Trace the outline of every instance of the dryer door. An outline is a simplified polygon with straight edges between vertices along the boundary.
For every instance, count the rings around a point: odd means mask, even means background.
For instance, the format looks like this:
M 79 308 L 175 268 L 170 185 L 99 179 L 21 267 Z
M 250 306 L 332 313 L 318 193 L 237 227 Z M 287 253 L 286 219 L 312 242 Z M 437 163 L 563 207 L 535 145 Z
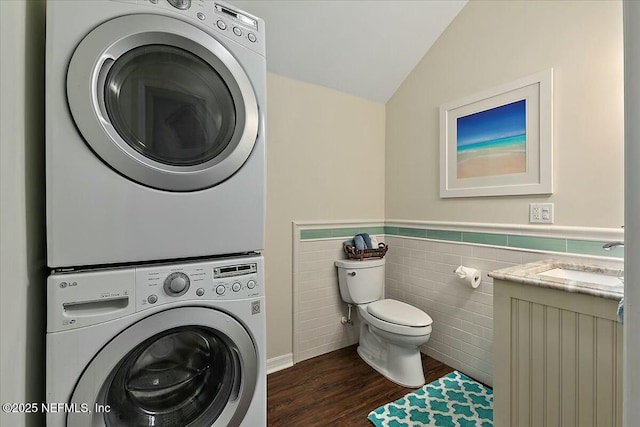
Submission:
M 168 310 L 150 316 L 134 324 L 110 341 L 93 359 L 81 376 L 72 395 L 70 412 L 67 419 L 69 427 L 104 426 L 144 426 L 183 427 L 240 425 L 254 394 L 258 371 L 256 350 L 248 333 L 240 323 L 225 313 L 202 307 L 186 307 Z
M 174 18 L 156 15 L 131 15 L 110 20 L 97 27 L 84 38 L 73 53 L 67 75 L 67 93 L 70 109 L 77 127 L 90 147 L 104 162 L 127 178 L 150 187 L 171 191 L 193 191 L 210 187 L 222 182 L 240 169 L 251 153 L 258 134 L 259 116 L 256 97 L 249 79 L 242 67 L 226 48 L 212 36 L 192 25 Z

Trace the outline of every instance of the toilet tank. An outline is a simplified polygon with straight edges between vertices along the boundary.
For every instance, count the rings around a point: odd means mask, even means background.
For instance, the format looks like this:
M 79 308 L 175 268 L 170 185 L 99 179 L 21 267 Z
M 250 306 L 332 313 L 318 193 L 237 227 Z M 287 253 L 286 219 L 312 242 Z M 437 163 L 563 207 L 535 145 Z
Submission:
M 343 301 L 353 304 L 364 304 L 384 298 L 385 268 L 385 259 L 377 259 L 363 261 L 343 260 L 336 261 L 335 264 L 338 269 L 338 277 L 341 296 Z

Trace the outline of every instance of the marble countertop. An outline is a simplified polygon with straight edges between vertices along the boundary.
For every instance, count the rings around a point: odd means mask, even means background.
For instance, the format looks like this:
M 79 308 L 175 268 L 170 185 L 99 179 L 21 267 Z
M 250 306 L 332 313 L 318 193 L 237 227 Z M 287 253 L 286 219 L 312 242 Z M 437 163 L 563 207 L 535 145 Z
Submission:
M 571 292 L 586 294 L 609 299 L 620 300 L 624 295 L 624 287 L 620 281 L 620 286 L 609 286 L 596 283 L 587 282 L 557 277 L 552 277 L 539 274 L 550 270 L 559 268 L 562 269 L 598 273 L 608 276 L 619 277 L 623 276 L 624 271 L 605 267 L 588 264 L 583 264 L 571 263 L 550 259 L 511 267 L 493 271 L 488 273 L 491 278 L 541 287 L 551 288 Z

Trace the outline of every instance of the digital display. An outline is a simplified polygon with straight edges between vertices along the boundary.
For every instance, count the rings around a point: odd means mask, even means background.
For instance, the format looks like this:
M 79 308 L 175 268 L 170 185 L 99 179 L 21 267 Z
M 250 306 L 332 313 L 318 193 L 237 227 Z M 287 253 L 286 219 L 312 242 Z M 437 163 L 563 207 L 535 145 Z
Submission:
M 240 275 L 252 274 L 257 272 L 257 264 L 252 263 L 250 264 L 245 264 L 215 268 L 214 271 L 214 278 L 219 278 L 230 277 Z
M 233 10 L 218 4 L 216 4 L 215 9 L 219 12 L 227 15 L 240 22 L 245 25 L 249 26 L 257 30 L 258 29 L 258 25 L 256 20 L 242 14 L 238 13 Z

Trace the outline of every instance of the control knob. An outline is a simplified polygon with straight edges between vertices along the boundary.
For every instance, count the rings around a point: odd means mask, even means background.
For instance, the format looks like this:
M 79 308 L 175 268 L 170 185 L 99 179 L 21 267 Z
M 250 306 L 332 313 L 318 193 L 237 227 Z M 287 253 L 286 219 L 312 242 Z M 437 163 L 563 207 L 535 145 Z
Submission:
M 168 0 L 168 1 L 173 7 L 178 9 L 181 10 L 185 10 L 190 8 L 191 4 L 191 0 Z
M 190 283 L 189 277 L 185 274 L 180 272 L 174 272 L 167 277 L 164 282 L 164 290 L 168 295 L 173 296 L 178 296 L 182 295 L 187 292 L 189 287 Z

